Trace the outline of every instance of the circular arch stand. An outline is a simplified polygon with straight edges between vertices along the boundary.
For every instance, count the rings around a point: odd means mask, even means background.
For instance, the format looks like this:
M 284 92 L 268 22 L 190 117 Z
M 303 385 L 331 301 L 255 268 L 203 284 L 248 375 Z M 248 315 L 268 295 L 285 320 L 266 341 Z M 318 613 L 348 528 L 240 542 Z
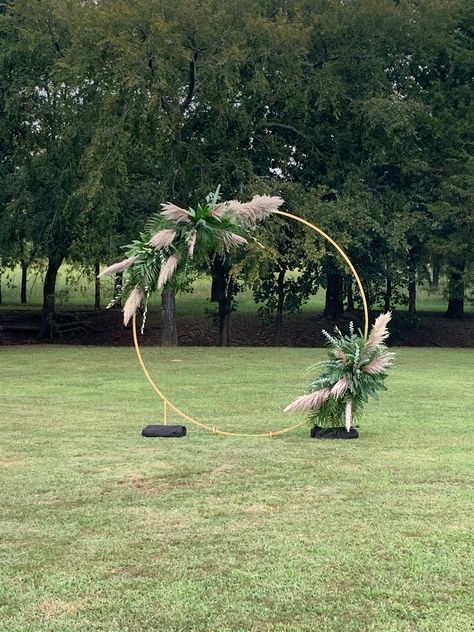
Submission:
M 299 423 L 274 432 L 270 431 L 263 433 L 242 433 L 230 432 L 221 430 L 216 427 L 200 422 L 182 411 L 171 402 L 163 393 L 154 382 L 147 369 L 142 357 L 138 341 L 136 322 L 136 315 L 134 315 L 132 323 L 133 337 L 135 349 L 139 363 L 146 377 L 152 388 L 161 400 L 163 404 L 163 424 L 168 425 L 168 414 L 170 410 L 187 421 L 201 428 L 214 434 L 225 436 L 258 437 L 273 437 L 291 432 L 308 423 L 305 421 Z M 293 214 L 279 210 L 274 210 L 273 214 L 279 215 L 299 222 L 313 230 L 325 239 L 336 249 L 348 266 L 358 286 L 363 305 L 365 323 L 364 324 L 364 338 L 367 338 L 369 322 L 368 306 L 361 280 L 354 266 L 347 255 L 339 245 L 328 235 L 321 229 L 307 220 Z

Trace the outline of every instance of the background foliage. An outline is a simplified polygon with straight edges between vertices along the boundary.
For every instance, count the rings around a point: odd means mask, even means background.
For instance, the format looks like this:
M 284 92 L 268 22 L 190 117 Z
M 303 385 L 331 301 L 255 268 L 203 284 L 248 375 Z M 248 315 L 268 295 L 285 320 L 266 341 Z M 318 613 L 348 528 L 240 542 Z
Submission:
M 472 272 L 473 119 L 472 94 L 474 9 L 464 0 L 356 0 L 347 4 L 329 1 L 237 0 L 230 5 L 211 0 L 136 1 L 4 0 L 0 5 L 0 269 L 20 263 L 25 275 L 33 262 L 45 264 L 41 335 L 47 335 L 53 318 L 57 272 L 64 261 L 94 270 L 120 256 L 119 246 L 130 242 L 161 202 L 169 200 L 185 207 L 193 206 L 220 182 L 224 199 L 243 198 L 258 193 L 282 194 L 291 210 L 303 214 L 337 237 L 361 272 L 371 305 L 388 309 L 405 301 L 414 315 L 419 282 L 437 286 L 440 275 L 448 279 L 447 316 L 461 319 Z M 276 246 L 259 261 L 259 275 L 252 274 L 252 250 L 210 268 L 217 286 L 221 328 L 225 327 L 239 285 L 232 280 L 236 273 L 253 288 L 265 314 L 274 315 L 277 340 L 284 312 L 298 309 L 317 285 L 326 289 L 325 313 L 334 318 L 358 305 L 345 271 L 324 244 L 310 242 L 302 232 L 279 223 L 265 239 Z M 296 281 L 289 272 L 297 270 L 304 275 Z

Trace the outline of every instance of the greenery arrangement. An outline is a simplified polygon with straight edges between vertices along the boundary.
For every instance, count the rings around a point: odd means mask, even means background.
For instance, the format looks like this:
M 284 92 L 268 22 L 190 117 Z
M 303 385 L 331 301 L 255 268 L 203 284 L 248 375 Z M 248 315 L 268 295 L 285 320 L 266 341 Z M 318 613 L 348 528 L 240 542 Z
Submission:
M 208 195 L 204 203 L 200 203 L 194 208 L 184 209 L 170 203 L 162 204 L 162 211 L 153 215 L 146 224 L 144 232 L 140 233 L 140 237 L 125 247 L 127 258 L 106 268 L 99 276 L 112 275 L 126 271 L 126 277 L 117 298 L 129 294 L 124 307 L 124 322 L 126 326 L 140 306 L 144 305 L 144 315 L 142 331 L 146 320 L 146 310 L 149 297 L 154 290 L 161 290 L 168 284 L 179 285 L 181 279 L 185 279 L 191 264 L 210 263 L 215 254 L 222 254 L 235 247 L 248 243 L 249 233 L 256 223 L 283 204 L 283 199 L 276 196 L 254 196 L 251 201 L 244 203 L 234 200 L 220 203 L 219 186 L 215 192 Z
M 385 342 L 389 335 L 387 326 L 392 314 L 388 311 L 377 318 L 367 339 L 365 339 L 361 332 L 355 333 L 351 322 L 349 335 L 343 335 L 337 327 L 335 337 L 325 331 L 329 349 L 329 358 L 314 366 L 320 368 L 320 373 L 310 385 L 308 394 L 299 397 L 284 410 L 289 413 L 304 411 L 309 412 L 309 420 L 313 426 L 327 427 L 338 426 L 344 417 L 345 427 L 349 432 L 354 417 L 358 416 L 370 396 L 377 397 L 379 392 L 386 389 L 384 381 L 392 364 L 395 354 L 388 351 Z

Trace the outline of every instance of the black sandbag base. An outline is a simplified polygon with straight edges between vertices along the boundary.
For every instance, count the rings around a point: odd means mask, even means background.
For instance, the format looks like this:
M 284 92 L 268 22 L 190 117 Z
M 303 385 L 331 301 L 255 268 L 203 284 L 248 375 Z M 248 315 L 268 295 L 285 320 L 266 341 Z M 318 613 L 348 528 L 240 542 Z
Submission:
M 345 427 L 335 427 L 323 428 L 318 426 L 314 426 L 310 432 L 310 437 L 320 439 L 356 439 L 360 436 L 356 428 L 351 428 L 348 433 Z
M 185 426 L 179 425 L 147 425 L 142 431 L 142 436 L 147 437 L 169 437 L 169 438 L 186 436 L 187 430 Z

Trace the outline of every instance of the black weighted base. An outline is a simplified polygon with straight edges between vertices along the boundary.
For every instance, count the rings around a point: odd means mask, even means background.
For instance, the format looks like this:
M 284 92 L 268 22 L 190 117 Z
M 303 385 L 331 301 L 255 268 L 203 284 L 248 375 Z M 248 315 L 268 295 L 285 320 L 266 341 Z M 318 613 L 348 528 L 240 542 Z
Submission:
M 349 432 L 343 427 L 336 427 L 324 428 L 316 426 L 311 429 L 310 436 L 311 438 L 324 439 L 356 439 L 360 436 L 356 428 L 351 428 Z
M 186 436 L 187 431 L 185 426 L 179 425 L 147 425 L 142 431 L 142 436 L 147 437 L 181 437 Z

